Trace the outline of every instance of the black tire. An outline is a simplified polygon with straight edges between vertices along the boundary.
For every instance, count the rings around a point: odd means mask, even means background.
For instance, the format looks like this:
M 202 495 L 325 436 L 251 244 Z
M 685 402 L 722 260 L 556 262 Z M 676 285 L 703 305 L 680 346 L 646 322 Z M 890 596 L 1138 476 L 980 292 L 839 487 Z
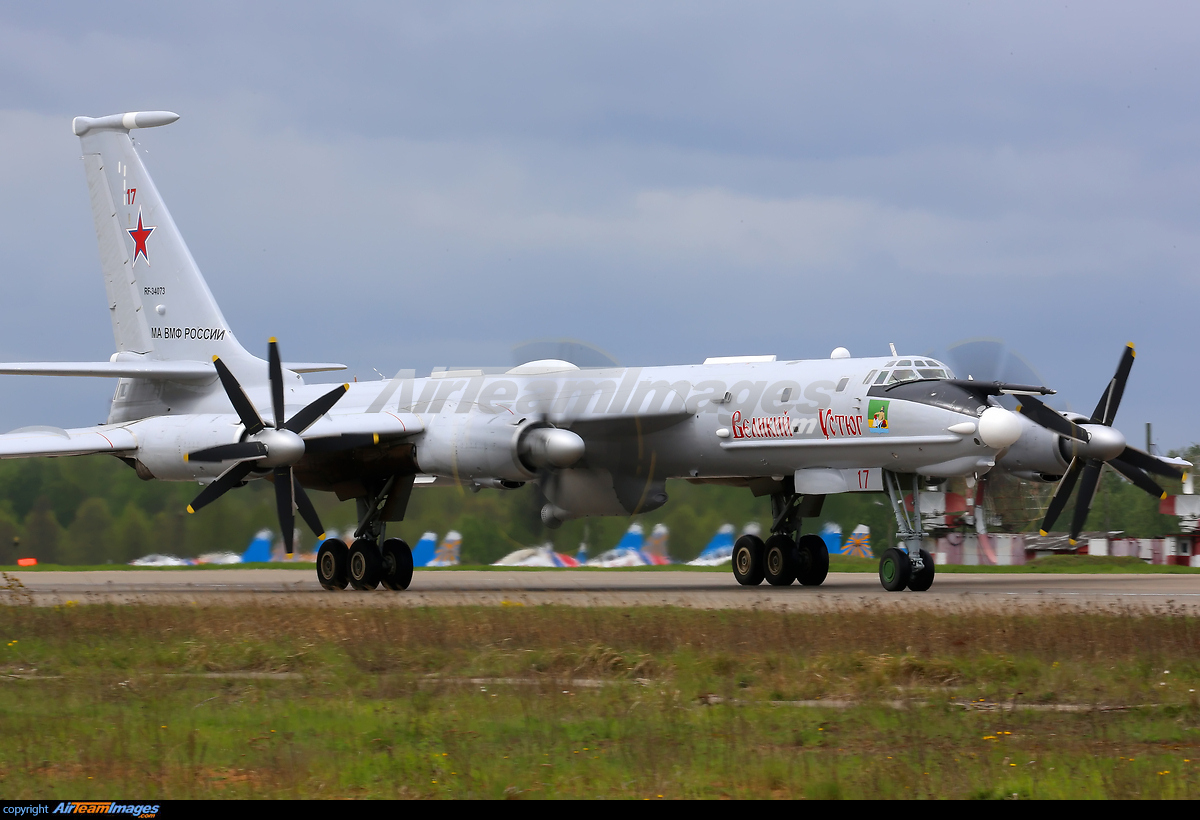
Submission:
M 919 553 L 924 566 L 920 572 L 913 572 L 908 582 L 908 589 L 919 592 L 927 591 L 933 584 L 936 572 L 934 562 L 932 556 L 922 548 Z
M 880 559 L 879 577 L 882 585 L 886 591 L 900 591 L 906 588 L 910 578 L 912 565 L 907 553 L 896 548 L 888 548 Z
M 819 535 L 809 534 L 801 537 L 797 543 L 797 577 L 801 584 L 807 586 L 819 586 L 826 580 L 829 569 L 829 558 L 827 545 Z
M 735 543 L 732 556 L 732 566 L 734 575 L 739 584 L 749 586 L 759 585 L 764 579 L 764 568 L 763 564 L 764 542 L 758 536 L 747 534 L 740 537 Z
M 354 542 L 349 551 L 348 569 L 349 583 L 357 590 L 373 590 L 379 585 L 382 569 L 382 560 L 378 546 L 374 542 L 364 538 L 360 538 Z
M 380 580 L 383 586 L 391 590 L 400 591 L 409 588 L 413 575 L 413 560 L 410 547 L 404 540 L 397 538 L 391 538 L 384 542 L 381 552 L 381 575 Z
M 318 580 L 322 587 L 328 590 L 344 590 L 348 583 L 348 548 L 345 543 L 337 539 L 326 539 L 319 549 L 316 561 L 316 568 Z
M 786 586 L 792 584 L 796 578 L 797 563 L 796 556 L 796 543 L 790 536 L 783 534 L 774 534 L 767 539 L 763 548 L 763 568 L 765 580 L 772 586 Z

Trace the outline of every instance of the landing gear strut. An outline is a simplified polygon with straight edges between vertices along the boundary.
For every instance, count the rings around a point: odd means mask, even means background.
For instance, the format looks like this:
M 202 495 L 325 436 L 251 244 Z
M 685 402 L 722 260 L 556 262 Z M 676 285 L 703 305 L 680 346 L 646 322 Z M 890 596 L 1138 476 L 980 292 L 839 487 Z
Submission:
M 399 477 L 394 476 L 383 482 L 372 496 L 357 499 L 359 524 L 354 534 L 354 543 L 349 547 L 338 539 L 329 539 L 322 544 L 317 557 L 317 577 L 323 588 L 330 590 L 346 589 L 347 584 L 358 590 L 373 590 L 381 585 L 387 589 L 399 591 L 409 588 L 413 574 L 413 560 L 410 546 L 400 538 L 386 539 L 386 521 L 401 520 L 414 482 L 413 476 Z
M 920 515 L 920 489 L 918 476 L 913 475 L 913 511 L 906 510 L 899 475 L 883 470 L 883 482 L 897 521 L 899 536 L 905 549 L 893 548 L 886 550 L 880 560 L 879 573 L 880 582 L 886 591 L 900 591 L 907 588 L 913 591 L 926 591 L 932 586 L 936 571 L 931 554 L 921 548 L 923 537 Z
M 772 533 L 765 542 L 753 534 L 742 535 L 734 545 L 732 560 L 735 579 L 742 585 L 758 585 L 764 580 L 775 586 L 787 586 L 798 580 L 804 586 L 820 586 L 828 574 L 829 560 L 825 541 L 814 534 L 800 535 L 802 518 L 819 516 L 824 498 L 823 494 L 803 496 L 795 493 L 789 479 L 784 492 L 772 495 Z

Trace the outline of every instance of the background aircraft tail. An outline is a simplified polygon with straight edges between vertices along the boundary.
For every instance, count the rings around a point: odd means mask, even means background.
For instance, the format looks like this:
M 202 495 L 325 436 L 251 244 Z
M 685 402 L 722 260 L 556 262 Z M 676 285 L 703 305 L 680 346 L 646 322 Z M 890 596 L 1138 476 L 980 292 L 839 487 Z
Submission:
M 179 118 L 172 112 L 136 112 L 96 118 L 76 117 L 72 129 L 80 139 L 117 353 L 116 360 L 188 360 L 208 363 L 218 354 L 244 383 L 265 381 L 266 367 L 238 367 L 239 362 L 259 362 L 236 341 L 130 137 L 130 130 L 170 124 Z
M 421 567 L 428 566 L 435 558 L 438 541 L 436 532 L 426 532 L 421 537 L 411 548 L 413 559 L 414 567 Z

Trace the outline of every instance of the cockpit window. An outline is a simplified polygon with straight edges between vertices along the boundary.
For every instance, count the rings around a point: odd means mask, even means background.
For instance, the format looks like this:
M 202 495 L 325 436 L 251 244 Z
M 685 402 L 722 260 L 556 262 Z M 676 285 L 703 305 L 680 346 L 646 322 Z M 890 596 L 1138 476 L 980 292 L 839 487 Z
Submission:
M 941 369 L 931 369 L 920 369 L 918 372 L 922 378 L 931 379 L 937 379 L 946 378 L 947 376 L 945 371 Z
M 901 360 L 897 362 L 897 366 L 902 367 L 908 367 L 912 365 L 911 360 Z
M 838 383 L 835 392 L 839 393 L 844 391 L 849 381 L 849 377 L 843 377 Z
M 890 368 L 896 365 L 896 361 L 894 359 L 893 361 L 889 361 L 885 367 Z
M 873 370 L 863 379 L 863 384 L 869 384 L 874 377 L 877 371 Z
M 889 384 L 915 380 L 919 378 L 915 370 L 908 369 L 897 369 L 892 372 Z M 902 361 L 901 364 L 906 363 Z
M 887 380 L 889 374 L 887 370 L 883 370 L 885 371 L 880 372 L 874 384 L 880 385 L 884 384 Z

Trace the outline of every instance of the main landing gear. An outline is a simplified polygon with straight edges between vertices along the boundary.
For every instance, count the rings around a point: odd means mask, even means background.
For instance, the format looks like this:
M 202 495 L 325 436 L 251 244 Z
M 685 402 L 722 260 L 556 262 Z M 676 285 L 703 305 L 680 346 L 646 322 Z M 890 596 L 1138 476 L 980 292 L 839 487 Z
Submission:
M 748 534 L 742 536 L 735 542 L 732 559 L 733 574 L 740 585 L 760 585 L 764 579 L 773 586 L 787 586 L 798 580 L 804 586 L 820 586 L 827 577 L 829 565 L 828 553 L 824 540 L 814 534 L 799 535 L 801 518 L 819 515 L 824 499 L 823 495 L 801 496 L 792 491 L 772 495 L 773 523 L 771 529 L 772 533 L 765 542 L 756 535 Z
M 913 476 L 913 507 L 911 514 L 904 502 L 899 476 L 884 469 L 883 482 L 897 520 L 898 534 L 906 548 L 888 548 L 881 557 L 879 567 L 879 579 L 885 590 L 893 592 L 908 589 L 919 592 L 927 591 L 933 584 L 936 571 L 932 555 L 921 548 L 922 538 L 918 476 Z
M 393 485 L 389 480 L 375 500 L 359 499 L 358 504 L 361 523 L 355 533 L 355 539 L 349 547 L 339 539 L 327 539 L 319 549 L 316 562 L 318 579 L 322 587 L 328 590 L 343 590 L 349 585 L 357 590 L 373 590 L 381 585 L 386 589 L 400 591 L 409 588 L 413 575 L 413 558 L 409 545 L 401 538 L 385 538 L 387 499 Z

